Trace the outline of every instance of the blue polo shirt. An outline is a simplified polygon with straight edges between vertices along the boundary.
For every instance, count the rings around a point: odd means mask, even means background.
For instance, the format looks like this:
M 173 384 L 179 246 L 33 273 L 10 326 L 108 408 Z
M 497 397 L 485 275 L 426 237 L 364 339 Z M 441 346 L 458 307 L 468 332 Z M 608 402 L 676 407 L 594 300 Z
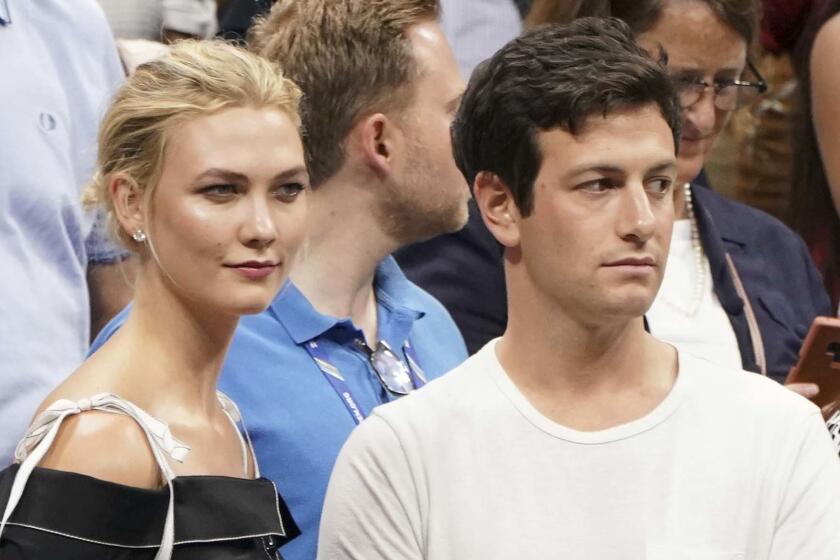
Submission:
M 378 405 L 391 399 L 370 368 L 366 355 L 352 344 L 362 334 L 351 321 L 319 313 L 292 283 L 287 283 L 268 309 L 261 314 L 243 317 L 235 334 L 220 380 L 220 388 L 240 406 L 255 448 L 262 474 L 276 483 L 303 534 L 282 548 L 281 552 L 286 560 L 311 560 L 315 558 L 320 517 L 329 476 L 341 447 L 356 424 L 343 402 L 302 345 L 316 338 L 329 357 L 331 363 L 340 370 L 352 395 L 365 414 Z M 468 357 L 463 340 L 450 316 L 439 302 L 407 279 L 393 259 L 389 257 L 378 266 L 375 276 L 379 336 L 405 360 L 402 349 L 406 339 L 410 341 L 426 377 L 431 380 L 460 364 Z M 127 308 L 107 326 L 94 343 L 93 351 L 112 335 L 127 316 Z

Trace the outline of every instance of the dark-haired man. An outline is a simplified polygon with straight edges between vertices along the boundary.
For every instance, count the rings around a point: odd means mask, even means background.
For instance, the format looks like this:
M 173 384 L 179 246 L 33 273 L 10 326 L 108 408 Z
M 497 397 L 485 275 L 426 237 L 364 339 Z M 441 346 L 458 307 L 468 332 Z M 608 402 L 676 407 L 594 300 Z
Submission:
M 328 491 L 319 545 L 319 559 L 391 560 L 488 558 L 633 560 L 720 559 L 826 560 L 840 558 L 840 468 L 817 407 L 767 379 L 684 355 L 645 332 L 642 317 L 656 295 L 665 266 L 674 212 L 672 197 L 680 116 L 677 98 L 663 69 L 635 44 L 627 27 L 616 20 L 582 19 L 569 26 L 537 29 L 511 42 L 474 73 L 453 126 L 456 160 L 473 187 L 485 223 L 505 249 L 509 318 L 506 333 L 448 375 L 402 401 L 379 408 L 352 436 L 339 457 Z

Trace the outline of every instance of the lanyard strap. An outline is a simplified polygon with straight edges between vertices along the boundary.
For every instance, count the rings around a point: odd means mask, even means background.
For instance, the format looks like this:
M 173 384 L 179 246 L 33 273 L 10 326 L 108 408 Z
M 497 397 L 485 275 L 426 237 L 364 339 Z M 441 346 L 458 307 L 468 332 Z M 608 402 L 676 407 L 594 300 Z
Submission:
M 341 400 L 353 419 L 356 425 L 362 422 L 366 416 L 352 394 L 340 370 L 331 361 L 326 350 L 315 339 L 304 344 L 307 351 Z M 428 383 L 425 375 L 419 364 L 415 351 L 410 342 L 406 341 L 403 348 L 408 366 L 408 373 L 415 388 L 417 389 Z

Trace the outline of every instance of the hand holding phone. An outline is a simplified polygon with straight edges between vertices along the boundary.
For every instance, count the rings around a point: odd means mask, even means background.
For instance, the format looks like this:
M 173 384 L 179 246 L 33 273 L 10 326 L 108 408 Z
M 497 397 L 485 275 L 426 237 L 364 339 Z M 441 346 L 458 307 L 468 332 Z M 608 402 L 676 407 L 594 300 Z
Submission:
M 840 319 L 827 317 L 817 317 L 811 327 L 800 351 L 800 359 L 796 366 L 791 370 L 787 380 L 787 384 L 813 383 L 819 386 L 819 393 L 810 399 L 825 411 L 832 411 L 840 399 Z

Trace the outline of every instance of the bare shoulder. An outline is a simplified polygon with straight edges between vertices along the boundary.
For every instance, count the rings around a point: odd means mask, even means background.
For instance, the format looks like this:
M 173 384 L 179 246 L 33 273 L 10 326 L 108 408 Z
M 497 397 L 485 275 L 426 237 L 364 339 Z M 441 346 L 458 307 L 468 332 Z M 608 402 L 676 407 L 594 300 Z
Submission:
M 828 62 L 828 68 L 834 68 L 836 64 L 835 54 L 840 45 L 840 13 L 827 20 L 817 33 L 815 37 L 811 55 L 811 69 L 819 71 L 827 68 L 822 65 Z
M 144 432 L 133 418 L 120 414 L 91 410 L 65 418 L 50 449 L 39 465 L 43 467 L 82 474 L 106 481 L 142 488 L 156 488 L 161 486 L 162 477 Z

